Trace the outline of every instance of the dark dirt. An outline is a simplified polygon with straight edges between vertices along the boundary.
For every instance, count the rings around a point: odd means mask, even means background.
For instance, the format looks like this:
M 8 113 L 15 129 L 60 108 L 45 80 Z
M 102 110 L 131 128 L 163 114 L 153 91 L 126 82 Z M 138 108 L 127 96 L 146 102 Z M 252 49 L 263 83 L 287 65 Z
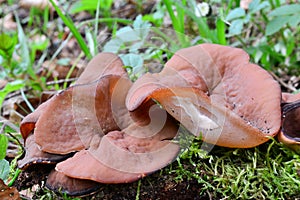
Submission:
M 201 184 L 200 184 L 195 180 L 186 180 L 178 182 L 174 181 L 172 175 L 161 175 L 160 171 L 159 171 L 141 180 L 136 182 L 125 184 L 105 184 L 101 185 L 99 191 L 91 195 L 81 198 L 84 200 L 95 199 L 112 200 L 129 200 L 136 199 L 138 194 L 140 200 L 162 200 L 166 199 L 179 200 L 185 199 L 186 200 L 201 200 L 212 199 L 208 194 L 200 195 Z M 33 197 L 33 199 L 39 199 L 46 192 L 41 189 L 43 186 L 43 181 L 46 177 L 48 172 L 53 168 L 45 165 L 35 167 L 27 171 L 22 172 L 14 186 L 19 190 L 32 187 L 32 186 L 37 184 L 40 186 L 40 190 L 37 191 Z M 139 183 L 140 185 L 140 190 L 138 193 Z M 57 199 L 61 199 L 61 197 L 57 197 Z

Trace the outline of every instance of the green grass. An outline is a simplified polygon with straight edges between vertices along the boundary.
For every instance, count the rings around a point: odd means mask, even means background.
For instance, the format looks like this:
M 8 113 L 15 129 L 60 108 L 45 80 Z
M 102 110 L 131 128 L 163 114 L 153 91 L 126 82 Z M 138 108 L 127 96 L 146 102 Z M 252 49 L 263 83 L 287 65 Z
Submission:
M 202 143 L 199 139 L 195 139 L 191 146 L 184 152 L 177 161 L 177 165 L 170 170 L 166 170 L 171 174 L 176 176 L 177 181 L 191 180 L 195 180 L 202 185 L 201 191 L 199 195 L 209 193 L 214 197 L 229 199 L 292 199 L 300 196 L 300 179 L 299 175 L 300 165 L 300 156 L 295 153 L 278 142 L 274 139 L 264 144 L 254 148 L 248 149 L 234 149 L 218 147 L 214 147 L 212 151 L 207 154 L 201 147 Z

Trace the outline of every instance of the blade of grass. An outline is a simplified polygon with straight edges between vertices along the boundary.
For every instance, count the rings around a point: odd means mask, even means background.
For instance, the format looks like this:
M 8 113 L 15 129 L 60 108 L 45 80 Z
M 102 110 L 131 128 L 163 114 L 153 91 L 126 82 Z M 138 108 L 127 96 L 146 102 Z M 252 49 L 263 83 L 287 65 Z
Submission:
M 30 52 L 28 44 L 28 40 L 24 32 L 19 18 L 16 12 L 14 12 L 14 15 L 17 23 L 18 31 L 18 38 L 19 40 L 21 53 L 20 54 L 22 57 L 22 61 L 21 66 L 25 68 L 27 70 L 25 70 L 32 78 L 36 79 L 36 75 L 33 69 L 32 64 L 30 58 Z
M 93 58 L 92 57 L 92 56 L 88 47 L 86 44 L 86 43 L 81 35 L 75 26 L 72 20 L 67 16 L 63 14 L 61 10 L 56 4 L 53 0 L 49 0 L 59 16 L 65 24 L 70 30 L 76 39 L 80 47 L 84 53 L 87 57 L 89 59 Z
M 46 6 L 45 11 L 44 9 L 43 17 L 44 21 L 43 24 L 43 28 L 42 28 L 44 32 L 47 32 L 47 27 L 49 19 L 49 10 L 50 10 L 49 6 Z
M 95 31 L 94 29 L 94 38 L 93 36 L 94 44 L 98 44 L 97 43 L 97 39 L 98 29 L 98 22 L 95 22 L 94 27 Z M 96 15 L 95 14 L 95 19 L 98 19 L 100 14 L 100 0 L 98 0 L 97 4 Z M 97 46 L 95 45 L 94 46 L 94 51 L 96 55 L 98 52 Z
M 65 78 L 65 80 L 69 80 L 69 79 L 73 72 L 79 61 L 83 56 L 82 52 L 75 61 L 73 65 L 72 65 Z M 64 82 L 63 89 L 66 89 L 67 87 L 68 82 Z
M 198 30 L 201 37 L 205 39 L 209 40 L 214 43 L 218 43 L 218 39 L 214 33 L 214 32 L 211 31 L 207 23 L 205 18 L 203 17 L 197 17 L 194 12 L 191 11 L 188 7 L 183 5 L 179 2 L 177 2 L 176 5 L 185 11 L 185 14 L 192 18 L 194 22 L 198 25 Z
M 183 33 L 184 33 L 184 21 L 185 13 L 184 9 L 182 9 L 177 5 L 176 4 L 177 17 L 178 23 L 179 21 L 178 25 L 180 26 L 180 32 Z M 185 6 L 186 6 L 186 1 L 184 0 L 182 0 L 182 5 Z
M 26 98 L 26 94 L 25 94 L 23 89 L 22 88 L 20 89 L 21 95 L 26 104 L 32 113 L 34 110 L 35 110 L 32 105 L 29 101 L 27 97 Z
M 226 34 L 225 31 L 225 24 L 223 20 L 219 18 L 218 18 L 216 23 L 217 33 L 218 38 L 219 42 L 219 44 L 224 45 L 226 45 L 227 44 L 225 34 Z
M 125 25 L 131 24 L 133 21 L 129 19 L 115 18 L 99 18 L 101 19 L 96 19 L 86 20 L 80 23 L 79 26 L 80 27 L 87 24 L 92 23 L 105 23 L 109 22 L 114 23 L 121 23 Z
M 177 16 L 175 16 L 173 9 L 173 7 L 174 1 L 170 0 L 163 0 L 163 1 L 166 6 L 168 12 L 170 16 L 172 23 L 174 29 L 182 47 L 184 47 L 188 46 L 188 42 L 186 40 L 184 33 L 184 22 L 185 10 L 181 8 L 183 7 L 181 6 L 177 6 L 180 4 L 176 4 L 176 6 Z M 184 1 L 183 0 L 181 4 L 185 5 L 187 3 Z
M 163 1 L 166 6 L 168 12 L 170 16 L 172 22 L 173 28 L 177 31 L 182 33 L 181 26 L 180 28 L 179 20 L 177 20 L 177 18 L 174 13 L 172 6 L 172 4 L 173 6 L 172 1 L 168 0 L 163 0 Z

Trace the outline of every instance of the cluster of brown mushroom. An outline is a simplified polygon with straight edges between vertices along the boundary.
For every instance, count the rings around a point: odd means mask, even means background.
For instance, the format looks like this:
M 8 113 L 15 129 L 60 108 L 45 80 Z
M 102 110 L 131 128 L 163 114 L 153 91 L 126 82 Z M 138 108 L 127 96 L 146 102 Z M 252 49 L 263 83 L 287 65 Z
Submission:
M 241 49 L 211 44 L 202 44 L 196 46 L 179 50 L 166 64 L 163 70 L 159 73 L 153 74 L 147 73 L 133 83 L 129 79 L 122 62 L 116 55 L 109 53 L 101 53 L 91 60 L 84 71 L 73 86 L 59 93 L 41 105 L 32 113 L 25 117 L 21 124 L 21 132 L 24 139 L 26 152 L 24 158 L 18 162 L 20 168 L 25 169 L 32 165 L 42 163 L 51 164 L 55 166 L 47 178 L 46 186 L 52 190 L 65 192 L 71 195 L 83 195 L 98 190 L 100 183 L 128 183 L 139 179 L 165 166 L 174 160 L 180 151 L 180 146 L 175 140 L 179 132 L 179 124 L 183 125 L 190 133 L 196 136 L 202 135 L 203 140 L 209 143 L 226 147 L 245 148 L 253 147 L 263 143 L 280 132 L 279 139 L 293 147 L 300 144 L 300 125 L 300 95 L 281 94 L 280 86 L 265 70 L 254 64 L 249 63 L 249 56 Z

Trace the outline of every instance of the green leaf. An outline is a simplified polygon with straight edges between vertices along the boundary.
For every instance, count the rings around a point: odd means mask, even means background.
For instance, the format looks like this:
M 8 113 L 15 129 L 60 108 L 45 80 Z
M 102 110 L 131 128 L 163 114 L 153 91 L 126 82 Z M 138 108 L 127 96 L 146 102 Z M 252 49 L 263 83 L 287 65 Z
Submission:
M 229 28 L 229 34 L 228 32 L 229 36 L 231 36 L 241 34 L 243 26 L 243 19 L 239 19 L 232 21 L 232 22 Z
M 7 160 L 3 159 L 1 160 L 0 161 L 0 179 L 5 180 L 9 177 L 8 176 L 10 169 L 9 162 Z
M 289 40 L 287 40 L 286 49 L 286 56 L 290 56 L 291 54 L 294 50 L 296 44 L 295 39 L 294 37 L 289 37 Z
M 138 15 L 134 21 L 133 23 L 133 27 L 136 32 L 141 39 L 144 40 L 146 38 L 147 38 L 151 25 L 148 21 L 145 21 L 143 20 L 141 15 Z
M 1 90 L 0 91 L 0 106 L 2 106 L 2 104 L 7 94 L 9 94 L 9 93 L 20 89 L 25 86 L 24 82 L 21 80 L 15 80 L 15 81 L 7 83 L 5 87 Z
M 111 40 L 106 43 L 103 48 L 103 52 L 106 52 L 117 53 L 123 44 L 123 41 L 122 40 L 118 38 L 115 38 Z
M 281 16 L 288 15 L 292 15 L 296 13 L 300 13 L 300 4 L 292 4 L 288 5 L 285 5 L 277 8 L 271 12 L 269 13 L 269 17 Z
M 140 42 L 134 42 L 136 43 L 132 44 L 129 50 L 130 53 L 138 53 L 138 50 L 141 49 L 142 45 L 143 47 L 144 42 L 142 41 L 138 41 Z
M 270 7 L 270 6 L 269 2 L 266 1 L 260 2 L 260 0 L 256 0 L 252 1 L 249 5 L 249 9 L 250 13 L 255 13 L 263 9 L 271 8 Z
M 5 135 L 1 134 L 0 135 L 0 160 L 4 159 L 6 155 L 6 151 L 8 146 L 8 139 Z
M 133 71 L 133 74 L 137 74 L 143 72 L 143 59 L 141 55 L 137 54 L 133 54 L 129 53 L 131 54 L 126 54 L 120 55 L 120 57 L 122 60 L 125 66 L 129 66 L 132 67 Z
M 273 18 L 271 21 L 270 20 L 266 27 L 266 35 L 271 35 L 277 32 L 289 22 L 290 18 L 290 16 L 279 16 L 281 17 L 277 17 Z
M 229 21 L 233 20 L 234 19 L 240 18 L 245 16 L 246 14 L 245 10 L 241 8 L 236 8 L 234 9 L 227 15 L 226 20 Z
M 131 28 L 132 27 L 127 26 L 125 27 L 124 27 L 120 29 L 116 32 L 116 37 L 117 37 L 123 41 L 124 42 L 129 42 L 136 41 L 141 39 L 137 33 L 136 32 L 136 31 Z
M 288 22 L 291 27 L 296 28 L 296 27 L 300 22 L 300 12 L 299 14 L 291 16 L 289 20 L 289 22 Z
M 6 58 L 11 58 L 14 51 L 14 48 L 17 42 L 17 38 L 16 36 L 12 36 L 12 37 L 4 33 L 2 34 L 0 34 L 0 55 Z
M 71 6 L 70 12 L 73 14 L 84 11 L 96 11 L 97 9 L 98 0 L 80 0 L 76 2 Z M 111 0 L 100 0 L 100 7 L 104 10 L 109 10 L 111 8 L 113 1 Z
M 79 12 L 86 11 L 95 11 L 97 8 L 97 1 L 85 0 L 80 0 L 82 1 L 78 1 L 73 4 L 70 9 L 70 13 L 74 14 Z

